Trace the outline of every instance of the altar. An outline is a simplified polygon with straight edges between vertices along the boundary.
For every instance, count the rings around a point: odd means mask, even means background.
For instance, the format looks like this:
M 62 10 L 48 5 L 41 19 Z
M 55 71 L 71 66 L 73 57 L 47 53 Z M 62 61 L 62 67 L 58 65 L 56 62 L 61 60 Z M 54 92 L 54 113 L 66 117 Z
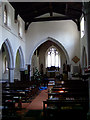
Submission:
M 52 67 L 48 67 L 46 70 L 47 74 L 47 76 L 53 78 L 59 75 L 60 73 L 59 69 L 61 68 L 53 66 Z
M 51 78 L 53 78 L 59 75 L 60 72 L 58 71 L 47 71 L 47 76 Z

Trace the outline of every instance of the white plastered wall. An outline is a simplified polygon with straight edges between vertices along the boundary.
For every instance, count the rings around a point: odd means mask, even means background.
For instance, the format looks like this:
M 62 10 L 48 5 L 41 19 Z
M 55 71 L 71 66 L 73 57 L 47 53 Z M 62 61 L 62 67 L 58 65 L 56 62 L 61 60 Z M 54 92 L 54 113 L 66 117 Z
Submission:
M 88 49 L 87 45 L 88 47 L 87 38 L 87 33 L 86 20 L 85 19 L 87 18 L 84 18 L 84 34 L 82 38 L 81 35 L 81 30 L 80 33 L 80 59 L 81 57 L 80 62 L 82 70 L 84 69 L 83 61 L 84 55 L 83 57 L 84 53 L 83 54 L 84 50 L 85 49 L 87 60 L 87 64 L 88 62 Z M 80 28 L 80 30 L 82 26 L 81 21 L 82 23 L 83 14 L 81 17 Z
M 26 56 L 26 61 L 29 65 L 30 64 L 33 53 L 36 48 L 42 43 L 46 41 L 48 37 L 50 37 L 54 39 L 64 46 L 64 47 L 66 50 L 69 56 L 71 63 L 71 64 L 75 64 L 72 62 L 72 59 L 74 56 L 78 56 L 76 57 L 80 58 L 80 44 L 79 31 L 78 31 L 76 23 L 75 23 L 71 20 L 64 21 L 64 20 L 62 21 L 53 21 L 39 22 L 31 23 L 26 34 L 26 48 L 27 46 L 26 53 L 27 53 Z M 74 65 L 76 65 L 77 67 L 78 63 Z
M 14 66 L 15 68 L 15 63 L 17 50 L 18 50 L 21 45 L 21 47 L 23 52 L 24 58 L 25 60 L 25 31 L 24 26 L 25 28 L 24 24 L 25 25 L 24 21 L 21 19 L 22 25 L 22 34 L 23 32 L 22 36 L 23 34 L 22 39 L 18 34 L 18 19 L 17 22 L 15 22 L 14 15 L 15 12 L 11 5 L 7 2 L 4 3 L 3 1 L 1 4 L 2 11 L 1 15 L 2 13 L 2 24 L 0 24 L 0 28 L 2 29 L 2 38 L 0 40 L 1 45 L 0 43 L 0 50 L 2 46 L 2 45 L 6 39 L 8 39 L 10 43 L 13 50 L 14 62 Z M 3 18 L 4 5 L 6 5 L 8 12 L 8 16 L 10 20 L 8 24 L 8 26 L 4 25 L 3 21 L 4 17 Z
M 49 39 L 46 39 L 49 37 L 54 39 L 58 42 L 64 47 L 67 52 L 71 62 L 73 65 L 72 59 L 75 55 L 76 56 L 80 58 L 80 46 L 79 35 L 79 31 L 78 31 L 76 23 L 75 24 L 72 20 L 62 21 L 55 21 L 37 22 L 31 23 L 28 29 L 26 35 L 25 32 L 25 28 L 24 30 L 25 25 L 24 21 L 21 19 L 23 31 L 22 38 L 18 36 L 18 22 L 15 22 L 14 16 L 14 12 L 15 12 L 11 5 L 7 2 L 3 3 L 1 3 L 0 12 L 0 17 L 2 22 L 0 22 L 0 50 L 2 46 L 2 45 L 6 39 L 8 39 L 10 43 L 13 50 L 14 62 L 14 68 L 15 66 L 16 54 L 19 47 L 21 46 L 23 53 L 26 65 L 27 64 L 31 64 L 31 59 L 34 52 L 37 47 Z M 6 5 L 8 10 L 9 20 L 9 22 L 8 27 L 4 25 L 3 20 L 3 17 L 4 5 Z M 26 51 L 25 49 L 26 46 Z M 79 64 L 74 64 L 77 65 Z
M 15 12 L 14 8 L 10 5 L 10 3 L 6 1 L 7 2 L 1 2 L 0 5 L 0 50 L 1 50 L 3 43 L 7 40 L 9 41 L 10 45 L 10 46 L 12 49 L 12 53 L 14 58 L 13 69 L 15 69 L 15 64 L 17 51 L 19 48 L 20 47 L 21 47 L 23 54 L 24 60 L 25 62 L 25 24 L 23 20 L 21 18 L 19 19 L 19 15 L 17 20 L 16 22 L 14 16 L 15 16 Z M 5 25 L 4 22 L 4 8 L 5 4 L 7 8 L 7 14 L 8 12 L 7 16 L 8 14 L 8 20 L 7 18 L 8 22 L 7 23 L 9 24 Z M 22 37 L 19 36 L 18 31 L 18 19 L 20 20 L 20 21 L 22 25 Z M 0 74 L 0 79 L 2 79 L 2 75 Z M 1 62 L 0 66 L 2 63 L 2 60 L 0 60 L 0 64 Z M 2 73 L 2 71 L 0 72 L 1 73 Z M 1 56 L 2 58 L 2 55 Z M 25 65 L 24 66 L 25 68 Z

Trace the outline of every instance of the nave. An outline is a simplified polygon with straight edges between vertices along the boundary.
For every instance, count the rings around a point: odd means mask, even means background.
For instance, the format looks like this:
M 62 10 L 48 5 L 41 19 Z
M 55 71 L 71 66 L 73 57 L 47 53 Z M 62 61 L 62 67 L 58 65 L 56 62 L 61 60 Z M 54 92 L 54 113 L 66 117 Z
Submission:
M 3 89 L 2 99 L 3 101 L 3 113 L 2 120 L 44 120 L 48 120 L 52 119 L 53 120 L 60 119 L 67 120 L 65 119 L 74 120 L 87 120 L 88 104 L 88 83 L 87 81 L 77 80 L 62 80 L 58 78 L 48 78 L 48 84 L 41 84 L 39 83 L 37 84 L 33 82 L 29 81 L 26 85 L 24 82 L 22 85 L 18 83 L 16 88 L 16 82 L 15 85 L 12 85 L 5 87 L 5 83 L 4 82 Z

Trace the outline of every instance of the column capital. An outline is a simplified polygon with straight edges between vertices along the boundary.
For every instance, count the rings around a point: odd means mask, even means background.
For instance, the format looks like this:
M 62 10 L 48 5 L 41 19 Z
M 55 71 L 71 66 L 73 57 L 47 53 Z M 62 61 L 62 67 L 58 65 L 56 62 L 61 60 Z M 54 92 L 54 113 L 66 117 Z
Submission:
M 24 71 L 26 69 L 24 68 L 20 68 L 20 71 Z
M 7 68 L 10 70 L 14 70 L 16 68 L 9 68 L 11 67 Z

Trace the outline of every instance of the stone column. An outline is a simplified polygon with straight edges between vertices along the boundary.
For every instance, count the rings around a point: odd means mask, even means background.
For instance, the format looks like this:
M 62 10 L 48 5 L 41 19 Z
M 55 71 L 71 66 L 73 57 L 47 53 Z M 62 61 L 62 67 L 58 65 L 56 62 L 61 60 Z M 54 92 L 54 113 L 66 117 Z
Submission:
M 9 68 L 9 82 L 12 83 L 14 82 L 14 68 Z
M 85 18 L 86 24 L 85 33 L 87 41 L 87 45 L 88 59 L 88 67 L 90 64 L 90 2 L 86 2 L 85 4 L 84 2 L 84 6 Z
M 85 73 L 85 69 L 86 68 L 82 67 L 82 75 L 86 74 Z
M 83 6 L 83 9 L 85 13 L 85 17 L 86 25 L 85 33 L 87 41 L 87 46 L 88 60 L 88 67 L 90 64 L 90 2 L 85 2 Z M 90 120 L 90 75 L 88 79 L 89 95 L 89 110 L 87 114 L 87 120 Z

